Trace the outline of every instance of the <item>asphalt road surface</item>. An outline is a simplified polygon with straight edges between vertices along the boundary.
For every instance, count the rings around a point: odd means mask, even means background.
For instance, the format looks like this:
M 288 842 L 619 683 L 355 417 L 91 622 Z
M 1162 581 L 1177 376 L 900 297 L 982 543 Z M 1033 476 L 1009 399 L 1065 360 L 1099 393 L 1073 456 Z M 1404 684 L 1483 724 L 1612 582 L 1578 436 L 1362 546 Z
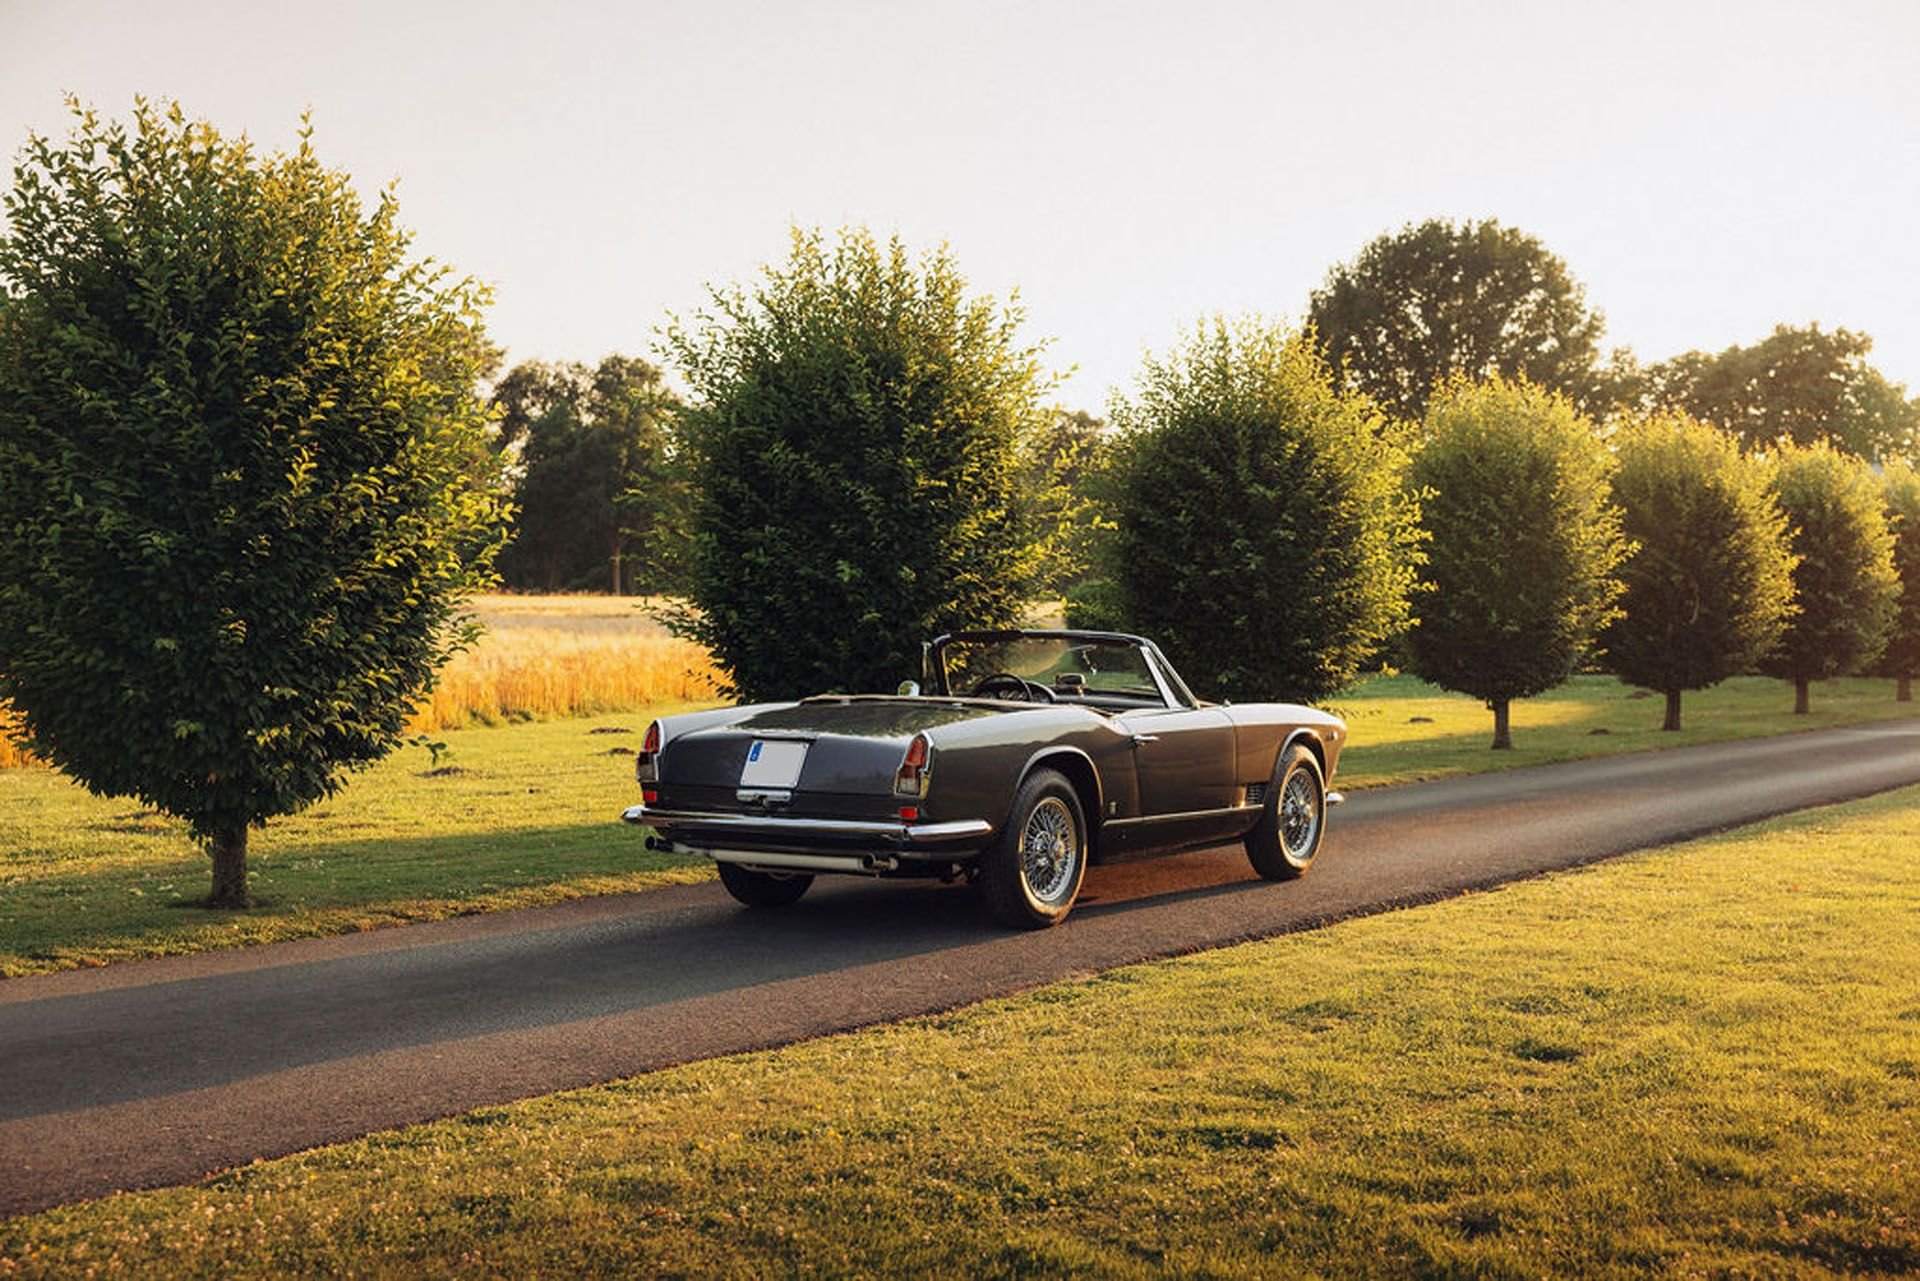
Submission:
M 360 934 L 0 982 L 0 1216 L 128 1189 L 183 1182 L 249 1161 L 518 1098 L 939 1010 L 1127 963 L 1293 931 L 1351 916 L 1425 901 L 1785 812 L 1920 782 L 1920 719 L 1521 770 L 1364 793 L 1333 813 L 1328 839 L 1310 877 L 1281 885 L 1255 880 L 1238 846 L 1091 871 L 1072 920 L 1053 931 L 1011 934 L 988 924 L 973 895 L 960 887 L 822 878 L 802 902 L 778 912 L 743 913 L 714 883 Z M 608 841 L 640 841 L 613 819 L 625 797 L 609 796 Z

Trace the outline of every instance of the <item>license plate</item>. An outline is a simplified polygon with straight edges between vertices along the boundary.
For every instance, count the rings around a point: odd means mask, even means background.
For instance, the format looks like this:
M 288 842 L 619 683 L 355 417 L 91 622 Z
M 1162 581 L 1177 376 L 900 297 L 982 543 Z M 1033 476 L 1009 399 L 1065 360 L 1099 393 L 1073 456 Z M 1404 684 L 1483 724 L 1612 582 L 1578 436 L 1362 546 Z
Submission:
M 742 787 L 791 789 L 797 782 L 809 747 L 807 742 L 774 740 L 754 740 L 749 750 L 739 779 Z

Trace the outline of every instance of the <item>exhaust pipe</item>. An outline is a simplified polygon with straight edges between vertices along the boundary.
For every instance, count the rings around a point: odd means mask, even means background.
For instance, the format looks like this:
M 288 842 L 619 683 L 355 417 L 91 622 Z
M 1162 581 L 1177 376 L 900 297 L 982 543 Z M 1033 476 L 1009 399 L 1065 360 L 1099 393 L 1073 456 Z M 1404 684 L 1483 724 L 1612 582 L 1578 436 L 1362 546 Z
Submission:
M 890 855 L 882 855 L 868 854 L 862 856 L 862 865 L 865 870 L 872 872 L 889 872 L 897 869 L 899 862 L 897 857 Z

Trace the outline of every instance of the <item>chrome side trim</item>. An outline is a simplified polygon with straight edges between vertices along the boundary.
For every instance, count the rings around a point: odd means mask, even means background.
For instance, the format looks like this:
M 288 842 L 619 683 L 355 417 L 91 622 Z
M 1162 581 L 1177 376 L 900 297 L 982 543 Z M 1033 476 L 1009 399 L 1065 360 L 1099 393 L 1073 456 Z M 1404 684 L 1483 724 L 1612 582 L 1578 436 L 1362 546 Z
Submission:
M 682 826 L 800 836 L 808 835 L 834 837 L 866 838 L 915 843 L 954 841 L 985 836 L 993 830 L 987 820 L 978 819 L 919 824 L 879 821 L 825 819 L 661 810 L 639 805 L 622 812 L 624 821 L 664 828 Z
M 1251 814 L 1261 810 L 1262 804 L 1230 806 L 1224 808 L 1105 820 L 1101 826 L 1109 828 L 1153 823 L 1203 819 L 1231 815 Z

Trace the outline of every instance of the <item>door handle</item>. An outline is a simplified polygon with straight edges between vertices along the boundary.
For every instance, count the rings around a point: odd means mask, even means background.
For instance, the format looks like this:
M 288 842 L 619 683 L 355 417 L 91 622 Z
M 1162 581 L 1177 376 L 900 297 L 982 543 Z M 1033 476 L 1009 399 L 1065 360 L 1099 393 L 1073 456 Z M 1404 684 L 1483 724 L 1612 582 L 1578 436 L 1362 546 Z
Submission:
M 1158 741 L 1158 735 L 1135 733 L 1130 736 L 1132 745 L 1137 747 Z

